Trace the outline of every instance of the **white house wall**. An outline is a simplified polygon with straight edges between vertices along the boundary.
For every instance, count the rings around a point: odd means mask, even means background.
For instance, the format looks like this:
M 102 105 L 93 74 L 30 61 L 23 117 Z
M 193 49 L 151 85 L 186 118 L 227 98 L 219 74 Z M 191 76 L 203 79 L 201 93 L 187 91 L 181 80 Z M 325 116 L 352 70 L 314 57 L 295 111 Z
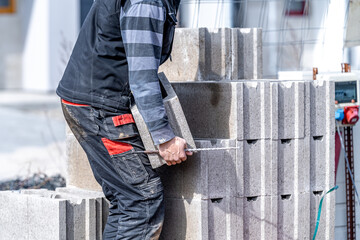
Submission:
M 28 90 L 54 91 L 66 65 L 66 62 L 76 39 L 79 27 L 79 12 L 78 1 L 70 0 L 53 0 L 49 1 L 39 0 L 34 0 L 32 10 L 32 12 L 26 35 L 26 38 L 23 57 L 23 89 Z
M 80 23 L 80 17 L 79 0 L 18 0 L 16 12 L 11 14 L 0 14 L 0 89 L 16 89 L 42 91 L 54 91 L 61 77 L 78 34 Z
M 18 14 L 0 14 L 0 89 L 9 88 L 19 88 L 21 85 L 21 71 L 18 69 L 21 68 L 21 38 L 20 23 Z

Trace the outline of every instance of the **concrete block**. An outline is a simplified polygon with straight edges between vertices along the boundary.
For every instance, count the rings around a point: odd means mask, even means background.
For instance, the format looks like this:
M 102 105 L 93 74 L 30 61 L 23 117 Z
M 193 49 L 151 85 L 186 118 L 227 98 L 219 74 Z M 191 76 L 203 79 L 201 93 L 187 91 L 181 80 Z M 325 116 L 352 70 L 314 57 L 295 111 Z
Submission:
M 24 194 L 20 194 L 16 192 L 5 191 L 0 193 L 0 239 L 39 239 L 64 240 L 68 239 L 66 232 L 67 225 L 66 220 L 66 200 L 46 198 Z
M 166 199 L 166 204 L 167 208 L 165 212 L 165 217 L 163 229 L 160 239 L 182 239 L 205 240 L 212 239 L 216 240 L 229 239 L 242 239 L 238 237 L 241 231 L 240 223 L 241 216 L 237 214 L 242 207 L 242 202 L 238 202 L 235 198 L 217 198 L 208 200 L 194 199 Z M 175 221 L 178 224 L 174 224 Z
M 301 192 L 310 192 L 310 169 L 313 167 L 310 163 L 309 141 L 302 139 L 287 139 L 283 140 L 278 140 L 278 188 L 279 194 L 293 194 Z
M 271 131 L 277 124 L 273 125 L 274 123 L 272 119 L 273 115 L 271 114 L 273 99 L 270 82 L 264 81 L 247 81 L 242 84 L 238 82 L 236 84 L 236 97 L 237 107 L 236 111 L 237 117 L 237 139 L 239 140 L 248 139 L 246 140 L 265 139 L 271 139 Z
M 310 96 L 310 123 L 308 129 L 310 136 L 323 136 L 327 134 L 334 135 L 335 129 L 335 123 L 334 119 L 335 109 L 335 98 L 334 93 L 335 89 L 334 82 L 330 81 L 319 80 L 313 81 L 310 85 L 310 92 L 308 93 Z
M 312 193 L 296 193 L 294 194 L 286 194 L 275 196 L 257 196 L 237 198 L 233 197 L 217 198 L 205 200 L 201 199 L 178 199 L 174 198 L 166 199 L 167 210 L 165 214 L 164 229 L 160 239 L 237 239 L 312 239 L 316 219 L 317 209 L 320 198 Z M 334 233 L 334 208 L 335 204 L 334 195 L 324 201 L 323 212 L 317 239 L 333 239 Z
M 339 239 L 335 237 L 335 232 L 335 196 L 335 192 L 331 192 L 325 196 L 323 202 L 321 216 L 318 230 L 317 234 L 316 239 Z M 313 191 L 310 195 L 310 207 L 311 211 L 310 224 L 310 232 L 312 238 L 315 229 L 317 218 L 319 204 L 322 197 L 329 189 L 322 191 Z M 343 213 L 345 219 L 345 208 Z M 343 221 L 346 223 L 346 220 Z
M 280 81 L 278 82 L 272 82 L 272 88 L 274 88 L 274 92 L 277 92 L 277 104 L 272 105 L 273 109 L 273 113 L 277 115 L 273 117 L 277 119 L 277 122 L 274 121 L 276 127 L 273 128 L 272 139 L 285 139 L 304 138 L 305 134 L 304 122 L 305 120 L 305 85 L 303 81 Z
M 237 28 L 231 28 L 232 68 L 232 73 L 231 79 L 235 80 L 242 79 L 261 79 L 263 70 L 262 62 L 262 29 L 250 28 L 245 29 Z
M 93 191 L 85 190 L 77 188 L 71 188 L 65 187 L 67 188 L 57 188 L 56 191 L 60 197 L 75 198 L 80 199 L 85 202 L 85 233 L 86 239 L 102 239 L 102 233 L 104 229 L 107 220 L 108 214 L 109 203 L 104 196 L 103 192 L 97 191 Z
M 202 151 L 196 153 L 185 162 L 179 165 L 171 166 L 165 166 L 160 169 L 160 174 L 164 187 L 165 198 L 205 199 L 216 198 L 221 198 L 227 196 L 235 196 L 238 182 L 236 164 L 236 150 L 221 150 L 219 151 Z M 236 145 L 235 140 L 196 140 L 196 144 L 198 148 L 209 148 L 232 147 Z
M 190 128 L 194 138 L 228 139 L 237 139 L 237 92 L 236 83 L 226 82 L 192 82 L 187 83 L 171 83 L 179 99 Z
M 84 151 L 76 139 L 74 135 L 68 134 L 66 137 L 66 144 L 67 166 L 67 171 L 66 182 L 67 186 L 76 187 L 89 190 L 101 191 L 101 187 L 95 179 L 92 172 L 91 168 L 86 155 Z
M 280 195 L 278 199 L 278 239 L 311 239 L 312 235 L 310 231 L 310 194 L 306 193 L 302 194 L 297 193 L 293 194 L 288 194 Z
M 164 72 L 171 81 L 202 81 L 217 80 L 230 79 L 232 63 L 231 62 L 232 57 L 231 52 L 231 29 L 227 28 L 217 29 L 197 28 L 199 29 L 180 28 L 176 28 L 175 32 L 175 36 L 172 53 L 172 61 L 169 60 L 162 65 L 159 70 Z
M 191 133 L 183 111 L 181 105 L 177 96 L 171 85 L 164 74 L 160 72 L 159 77 L 164 90 L 166 92 L 163 100 L 164 104 L 170 124 L 176 136 L 182 137 L 187 141 L 188 147 L 192 149 L 196 147 L 194 140 Z M 144 145 L 145 149 L 150 150 L 156 150 L 157 148 L 154 144 L 152 138 L 143 118 L 142 117 L 136 105 L 133 105 L 131 109 L 134 118 L 142 140 Z M 155 154 L 149 154 L 148 156 L 151 164 L 153 168 L 157 168 L 167 163 L 159 155 Z
M 181 105 L 179 100 L 173 88 L 166 77 L 164 73 L 160 73 L 159 78 L 163 87 L 165 90 L 167 95 L 164 99 L 164 104 L 170 124 L 176 135 L 181 137 L 185 139 L 189 148 L 193 149 L 196 148 L 195 142 L 192 135 L 190 130 Z
M 322 136 L 316 136 L 310 137 L 310 154 L 311 167 L 310 171 L 311 191 L 319 191 L 325 189 L 329 189 L 334 186 L 335 178 L 335 157 L 334 151 L 335 153 L 334 147 L 335 143 L 334 142 L 335 137 L 332 135 L 326 135 Z
M 239 198 L 237 199 L 238 205 L 244 206 L 239 215 L 242 216 L 242 229 L 240 229 L 241 235 L 238 239 L 278 239 L 278 215 L 277 217 L 278 209 L 278 196 L 259 196 L 257 197 L 251 197 Z
M 75 189 L 62 188 L 57 191 L 39 190 L 27 190 L 16 192 L 5 192 L 0 195 L 1 202 L 4 196 L 8 198 L 15 199 L 14 204 L 25 207 L 20 211 L 15 207 L 9 210 L 9 214 L 16 216 L 20 215 L 21 219 L 27 220 L 19 223 L 23 224 L 18 229 L 23 237 L 18 239 L 63 239 L 69 240 L 73 239 L 96 240 L 101 240 L 105 224 L 103 220 L 107 218 L 108 210 L 108 203 L 101 196 L 98 192 L 94 192 Z M 4 221 L 3 214 L 0 214 L 0 222 Z M 56 237 L 48 232 L 59 235 L 61 237 Z M 46 231 L 42 231 L 40 227 L 45 228 Z M 3 238 L 6 239 L 16 239 L 18 238 Z M 25 227 L 29 225 L 29 229 Z M 15 222 L 9 222 L 12 224 Z
M 305 134 L 305 117 L 307 117 L 305 109 L 305 83 L 299 81 L 277 82 L 273 82 L 261 80 L 250 80 L 252 81 L 212 82 L 180 83 L 172 83 L 174 89 L 178 96 L 189 124 L 189 126 L 194 138 L 222 138 L 243 140 L 268 139 L 285 139 L 304 138 Z
M 237 168 L 237 174 L 236 178 L 238 179 L 237 190 L 237 196 L 241 197 L 246 196 L 246 197 L 272 195 L 276 195 L 278 190 L 277 187 L 278 164 L 277 153 L 277 141 L 267 140 L 246 140 L 237 142 L 237 154 L 236 158 Z
M 171 82 L 182 81 L 198 81 L 252 79 L 258 79 L 262 78 L 262 29 L 256 29 L 224 28 L 214 29 L 200 28 L 196 29 L 182 28 L 177 28 L 175 32 L 175 37 L 173 45 L 172 58 L 159 67 L 167 75 Z

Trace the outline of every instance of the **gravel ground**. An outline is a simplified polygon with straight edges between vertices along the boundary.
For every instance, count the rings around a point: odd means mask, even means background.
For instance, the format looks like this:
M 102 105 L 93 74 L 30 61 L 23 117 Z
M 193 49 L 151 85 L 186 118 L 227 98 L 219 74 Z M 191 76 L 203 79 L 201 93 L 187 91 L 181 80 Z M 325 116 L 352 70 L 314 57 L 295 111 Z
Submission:
M 54 190 L 59 187 L 65 187 L 66 181 L 65 183 L 65 178 L 63 177 L 59 174 L 52 176 L 48 176 L 45 174 L 41 173 L 37 173 L 32 176 L 28 178 L 21 179 L 19 178 L 17 179 L 0 182 L 0 191 L 7 190 L 32 189 L 37 189 L 44 188 L 50 190 Z

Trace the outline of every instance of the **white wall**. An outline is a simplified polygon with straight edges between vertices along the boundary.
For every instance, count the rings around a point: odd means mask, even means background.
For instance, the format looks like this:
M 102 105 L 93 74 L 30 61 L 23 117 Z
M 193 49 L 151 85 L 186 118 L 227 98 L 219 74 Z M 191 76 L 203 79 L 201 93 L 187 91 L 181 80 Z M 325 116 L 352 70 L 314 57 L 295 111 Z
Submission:
M 29 24 L 26 30 L 27 31 L 23 56 L 23 89 L 29 90 L 51 91 L 55 90 L 64 70 L 65 66 L 74 44 L 79 30 L 79 1 L 69 0 L 34 0 Z
M 17 89 L 43 91 L 54 91 L 61 77 L 74 44 L 76 40 L 80 24 L 80 17 L 79 0 L 17 0 L 17 12 L 13 14 L 0 14 L 0 89 Z
M 13 14 L 0 14 L 0 89 L 9 88 L 19 88 L 21 85 L 21 71 L 18 70 L 21 69 L 21 50 L 22 52 L 21 43 L 21 27 L 20 20 L 18 16 L 18 12 Z
M 50 1 L 33 0 L 30 17 L 28 24 L 27 29 L 24 29 L 25 38 L 23 56 L 23 78 L 22 85 L 25 90 L 49 90 L 49 65 L 50 67 L 49 58 L 49 37 L 50 39 L 49 30 L 49 15 L 50 17 L 49 9 Z

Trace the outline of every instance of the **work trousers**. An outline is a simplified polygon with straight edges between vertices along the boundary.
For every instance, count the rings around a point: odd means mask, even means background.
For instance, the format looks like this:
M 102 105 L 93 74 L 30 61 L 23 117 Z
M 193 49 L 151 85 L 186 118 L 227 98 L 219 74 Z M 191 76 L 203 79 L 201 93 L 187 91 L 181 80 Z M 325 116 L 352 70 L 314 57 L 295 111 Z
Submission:
M 134 151 L 145 150 L 130 112 L 126 111 L 111 112 L 107 110 L 95 108 L 89 105 L 77 104 L 72 103 L 62 100 L 62 107 L 65 118 L 70 128 L 87 155 L 91 167 L 95 178 L 101 186 L 106 197 L 110 202 L 109 214 L 103 235 L 103 240 L 124 239 L 158 239 L 161 232 L 164 215 L 163 188 L 159 175 L 152 168 L 146 154 L 135 154 Z

